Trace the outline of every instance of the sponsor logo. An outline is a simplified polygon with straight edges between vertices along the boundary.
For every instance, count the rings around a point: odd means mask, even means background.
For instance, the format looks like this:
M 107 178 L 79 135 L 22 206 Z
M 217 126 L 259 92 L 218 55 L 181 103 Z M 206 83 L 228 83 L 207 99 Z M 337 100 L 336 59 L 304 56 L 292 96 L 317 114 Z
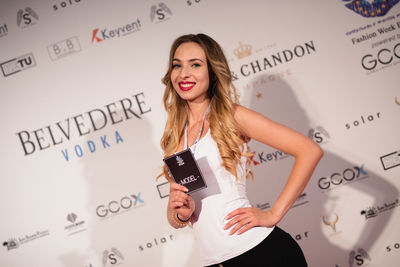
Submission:
M 396 199 L 396 200 L 390 203 L 385 203 L 382 205 L 374 206 L 366 208 L 368 209 L 362 210 L 360 214 L 364 216 L 366 220 L 375 217 L 377 217 L 379 214 L 397 207 L 400 206 L 400 202 L 399 199 Z
M 169 182 L 165 182 L 160 184 L 159 185 L 158 183 L 157 188 L 160 198 L 164 198 L 169 196 Z
M 303 233 L 292 235 L 294 239 L 298 241 L 301 240 L 305 239 L 309 237 L 309 233 L 306 231 Z
M 256 204 L 256 207 L 263 210 L 267 210 L 271 208 L 270 203 L 268 202 L 264 203 L 260 203 Z
M 252 55 L 252 46 L 248 44 L 243 45 L 240 41 L 239 43 L 239 47 L 234 50 L 234 53 L 238 59 L 243 59 L 241 58 L 247 57 Z
M 255 74 L 265 71 L 269 70 L 277 66 L 281 66 L 294 60 L 297 58 L 301 58 L 316 52 L 314 41 L 311 40 L 302 44 L 296 45 L 292 48 L 282 50 L 276 53 L 268 55 L 262 58 L 251 61 L 240 66 L 240 71 L 235 71 L 232 73 L 240 73 L 242 77 L 248 77 Z M 249 46 L 241 46 L 234 51 L 234 53 L 237 57 L 241 56 L 244 57 L 249 54 Z M 239 79 L 237 75 L 235 79 Z
M 55 4 L 52 6 L 54 11 L 58 11 L 57 10 L 66 8 L 71 6 L 72 5 L 76 4 L 81 2 L 81 0 L 66 0 L 62 1 L 59 1 L 58 4 Z
M 39 16 L 37 14 L 32 8 L 28 7 L 24 8 L 26 9 L 22 9 L 18 10 L 17 15 L 17 25 L 21 28 L 26 28 L 26 27 L 35 25 L 38 20 L 39 20 Z
M 292 75 L 293 73 L 291 69 L 287 69 L 283 71 L 278 71 L 275 73 L 271 74 L 267 74 L 261 75 L 252 79 L 249 83 L 245 84 L 242 88 L 243 90 L 265 88 L 266 85 L 277 81 L 281 81 L 288 77 Z M 261 100 L 262 96 L 262 92 L 256 92 L 256 98 Z M 236 79 L 234 78 L 235 76 L 237 80 L 238 79 L 237 75 L 233 73 L 233 79 Z
M 187 0 L 186 2 L 188 6 L 191 6 L 193 4 L 197 4 L 201 2 L 201 0 Z
M 77 37 L 72 37 L 65 40 L 57 42 L 57 43 L 46 46 L 50 57 L 53 61 L 72 54 L 81 51 L 81 49 L 79 41 Z
M 363 248 L 359 248 L 356 250 L 352 250 L 349 255 L 349 267 L 358 266 L 367 266 L 367 264 L 371 261 L 371 257 L 369 255 Z
M 399 63 L 400 63 L 400 43 L 396 43 L 393 47 L 380 49 L 379 51 L 373 54 L 368 54 L 364 55 L 361 59 L 361 66 L 370 73 L 395 65 Z M 377 67 L 381 67 L 378 70 Z
M 133 209 L 141 207 L 145 205 L 145 202 L 141 199 L 141 195 L 140 191 L 137 195 L 133 194 L 126 196 L 123 197 L 118 201 L 113 200 L 106 204 L 104 204 L 97 206 L 96 211 L 97 216 L 103 219 L 111 217 L 117 215 L 121 214 L 121 213 L 133 210 Z
M 318 187 L 323 190 L 330 190 L 338 187 L 339 186 L 359 181 L 363 179 L 368 177 L 368 173 L 364 170 L 364 165 L 363 163 L 360 167 L 356 166 L 350 168 L 346 168 L 345 170 L 337 172 L 335 172 L 329 176 L 319 178 L 318 183 Z
M 381 156 L 380 159 L 384 170 L 387 170 L 395 167 L 400 166 L 400 151 L 397 151 Z
M 3 246 L 4 246 L 9 250 L 15 249 L 19 247 L 19 243 L 17 239 L 11 238 L 7 240 L 8 241 L 3 242 Z
M 157 23 L 162 22 L 169 19 L 172 15 L 172 12 L 165 3 L 161 2 L 157 5 L 152 5 L 150 11 L 150 18 L 153 23 Z
M 323 144 L 327 143 L 330 138 L 330 134 L 326 131 L 324 127 L 320 126 L 316 126 L 318 127 L 312 128 L 308 131 L 308 135 L 312 140 L 318 144 Z
M 307 195 L 304 191 L 297 199 L 293 205 L 292 208 L 294 208 L 308 203 L 309 201 L 307 199 Z
M 86 221 L 82 220 L 77 220 L 77 215 L 74 213 L 69 213 L 66 218 L 70 223 L 63 228 L 68 232 L 68 235 L 73 235 L 87 230 L 84 225 Z
M 391 252 L 393 250 L 399 250 L 400 248 L 400 243 L 398 242 L 397 242 L 392 245 L 390 245 L 386 246 L 386 248 L 387 252 Z
M 373 114 L 363 117 L 365 116 L 360 116 L 360 119 L 357 119 L 352 122 L 346 123 L 345 126 L 346 129 L 350 129 L 353 127 L 357 127 L 361 125 L 366 124 L 375 120 L 376 119 L 380 119 L 381 113 L 379 112 L 375 113 L 377 114 Z
M 290 155 L 287 154 L 287 153 L 277 150 L 276 151 L 268 153 L 264 152 L 258 153 L 255 152 L 251 159 L 254 165 L 256 165 L 270 162 L 284 159 L 288 158 Z
M 173 236 L 174 235 L 170 234 L 164 237 L 158 238 L 154 238 L 150 241 L 144 243 L 138 246 L 138 250 L 141 251 L 147 250 L 149 249 L 158 247 L 168 242 L 170 242 L 173 240 Z
M 31 234 L 27 234 L 24 236 L 16 238 L 11 238 L 6 241 L 3 242 L 3 246 L 7 248 L 8 251 L 14 249 L 15 249 L 26 243 L 42 238 L 49 235 L 49 231 L 47 230 L 43 230 L 45 231 L 36 231 L 35 233 Z
M 183 166 L 185 164 L 183 159 L 179 156 L 176 156 L 176 159 L 178 166 Z
M 111 251 L 105 250 L 103 252 L 102 259 L 102 263 L 103 267 L 111 266 L 120 264 L 124 261 L 124 257 L 123 255 L 117 248 L 113 247 L 109 250 Z
M 111 39 L 116 38 L 122 37 L 136 32 L 140 30 L 142 26 L 140 21 L 141 20 L 137 19 L 136 20 L 127 24 L 117 27 L 118 28 L 108 29 L 107 28 L 101 29 L 97 28 L 92 31 L 92 38 L 91 42 L 96 43 Z
M 395 103 L 399 106 L 400 106 L 400 102 L 397 97 L 396 95 L 395 99 Z
M 6 36 L 8 32 L 7 24 L 2 24 L 4 25 L 0 25 L 0 37 Z
M 337 227 L 336 226 L 339 220 L 339 216 L 335 213 L 334 215 L 324 216 L 322 217 L 322 221 L 324 224 L 325 225 L 331 228 L 333 232 L 331 235 L 337 234 L 341 233 L 341 231 L 337 231 Z
M 386 15 L 392 7 L 396 5 L 399 1 L 400 0 L 372 0 L 374 1 L 368 0 L 340 0 L 345 3 L 345 7 L 364 17 L 378 17 Z
M 4 77 L 6 77 L 19 72 L 36 66 L 36 62 L 32 53 L 28 53 L 19 57 L 9 60 L 0 64 L 2 72 Z
M 133 118 L 142 119 L 142 115 L 151 111 L 151 108 L 146 106 L 144 99 L 144 92 L 136 94 L 131 98 L 124 98 L 118 101 L 106 105 L 100 108 L 96 108 L 84 113 L 65 119 L 54 124 L 47 124 L 48 126 L 31 131 L 23 130 L 16 133 L 22 146 L 25 157 L 34 153 L 69 141 L 76 135 L 79 137 L 104 129 L 105 127 L 127 121 Z M 76 144 L 72 150 L 67 148 L 61 150 L 61 154 L 67 162 L 74 156 L 81 158 L 86 154 L 91 154 L 97 151 L 98 147 L 109 148 L 112 144 L 110 140 L 111 137 L 107 140 L 108 135 L 104 134 L 96 142 L 89 139 L 85 145 Z M 114 138 L 115 144 L 124 143 L 121 134 L 117 131 L 115 131 Z
M 397 95 L 394 99 L 394 103 L 396 103 L 396 105 L 400 106 L 400 101 L 398 100 L 397 99 Z

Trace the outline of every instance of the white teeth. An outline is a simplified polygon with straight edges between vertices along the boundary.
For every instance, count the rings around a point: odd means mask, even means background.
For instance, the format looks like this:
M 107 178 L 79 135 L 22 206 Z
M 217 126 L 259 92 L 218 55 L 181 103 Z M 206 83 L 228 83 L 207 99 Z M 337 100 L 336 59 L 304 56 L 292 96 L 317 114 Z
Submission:
M 181 87 L 190 87 L 194 85 L 193 83 L 190 83 L 186 84 L 180 84 Z

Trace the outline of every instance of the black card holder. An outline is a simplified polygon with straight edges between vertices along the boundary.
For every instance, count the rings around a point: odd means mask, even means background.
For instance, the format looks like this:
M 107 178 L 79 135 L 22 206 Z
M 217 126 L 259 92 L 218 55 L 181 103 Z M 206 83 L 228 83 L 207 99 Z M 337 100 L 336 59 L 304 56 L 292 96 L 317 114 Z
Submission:
M 200 169 L 197 164 L 190 149 L 189 148 L 174 154 L 168 157 L 163 159 L 171 175 L 175 182 L 184 186 L 188 188 L 188 194 L 207 187 L 203 176 Z

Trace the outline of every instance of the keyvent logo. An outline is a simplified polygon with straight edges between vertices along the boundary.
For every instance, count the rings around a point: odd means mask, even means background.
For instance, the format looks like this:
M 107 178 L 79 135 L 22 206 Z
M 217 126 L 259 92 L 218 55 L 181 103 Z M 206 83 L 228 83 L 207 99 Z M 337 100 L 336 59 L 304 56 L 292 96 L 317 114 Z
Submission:
M 9 60 L 0 64 L 2 72 L 4 77 L 6 77 L 19 72 L 36 66 L 36 63 L 34 57 L 32 53 L 28 53 L 19 57 Z
M 279 160 L 288 158 L 289 156 L 287 153 L 277 150 L 273 152 L 263 152 L 259 153 L 254 152 L 250 159 L 253 163 L 255 165 L 266 163 Z
M 104 41 L 109 39 L 122 37 L 135 32 L 139 31 L 141 28 L 141 23 L 139 19 L 137 19 L 137 20 L 127 24 L 120 26 L 116 28 L 109 29 L 107 28 L 101 29 L 97 28 L 92 31 L 92 43 L 96 43 Z

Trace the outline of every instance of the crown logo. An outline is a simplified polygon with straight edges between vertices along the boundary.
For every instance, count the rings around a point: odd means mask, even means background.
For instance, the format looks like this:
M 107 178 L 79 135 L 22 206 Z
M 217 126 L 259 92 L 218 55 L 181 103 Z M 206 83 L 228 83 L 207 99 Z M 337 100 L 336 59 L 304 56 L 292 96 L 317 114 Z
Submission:
M 253 46 L 245 44 L 244 46 L 240 41 L 239 43 L 239 47 L 234 50 L 234 53 L 237 57 L 239 59 L 249 56 L 252 54 L 252 47 Z
M 180 166 L 184 165 L 184 161 L 180 156 L 176 156 L 176 160 L 179 167 Z

